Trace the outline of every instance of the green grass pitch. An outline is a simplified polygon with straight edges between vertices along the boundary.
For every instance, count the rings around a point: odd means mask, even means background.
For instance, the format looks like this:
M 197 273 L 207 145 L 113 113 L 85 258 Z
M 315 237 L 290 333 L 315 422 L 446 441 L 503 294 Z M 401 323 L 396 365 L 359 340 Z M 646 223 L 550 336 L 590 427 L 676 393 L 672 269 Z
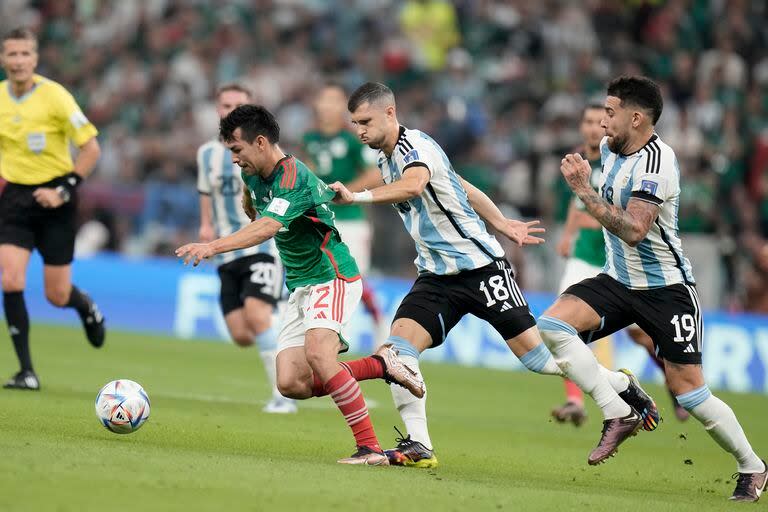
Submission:
M 444 365 L 423 365 L 429 388 L 428 410 L 440 465 L 436 470 L 339 466 L 335 460 L 354 451 L 352 436 L 328 397 L 303 402 L 298 415 L 272 416 L 259 411 L 268 394 L 257 352 L 219 343 L 181 341 L 146 335 L 110 332 L 103 350 L 90 349 L 79 329 L 33 325 L 32 350 L 43 388 L 39 393 L 0 390 L 0 511 L 83 511 L 113 509 L 173 511 L 199 510 L 236 511 L 448 510 L 461 512 L 480 510 L 698 511 L 735 509 L 740 507 L 727 501 L 734 485 L 730 478 L 735 466 L 694 420 L 684 424 L 675 421 L 667 396 L 659 386 L 649 386 L 667 417 L 656 432 L 643 432 L 623 445 L 618 456 L 594 469 L 585 460 L 601 433 L 596 409 L 590 408 L 590 419 L 581 429 L 559 425 L 549 420 L 549 408 L 562 400 L 562 384 L 557 378 Z M 139 432 L 125 436 L 110 433 L 100 425 L 94 414 L 94 397 L 103 384 L 119 377 L 141 382 L 152 400 L 151 417 Z M 759 454 L 768 455 L 768 397 L 761 395 L 719 393 L 735 410 Z M 378 380 L 362 384 L 366 397 L 378 405 L 370 410 L 381 442 L 393 444 L 393 425 L 401 425 L 386 386 Z M 0 377 L 5 378 L 17 368 L 5 326 L 0 331 Z

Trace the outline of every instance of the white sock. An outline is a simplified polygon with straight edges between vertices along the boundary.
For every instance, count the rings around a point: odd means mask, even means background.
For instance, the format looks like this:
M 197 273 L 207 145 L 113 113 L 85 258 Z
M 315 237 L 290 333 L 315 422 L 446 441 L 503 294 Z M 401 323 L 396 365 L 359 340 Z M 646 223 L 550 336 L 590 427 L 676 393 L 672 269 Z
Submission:
M 765 467 L 760 458 L 756 455 L 734 413 L 728 405 L 712 394 L 706 385 L 692 391 L 676 397 L 679 403 L 704 425 L 706 430 L 719 446 L 736 458 L 737 462 L 737 470 L 741 473 L 757 473 L 765 471 Z
M 421 443 L 429 449 L 432 449 L 432 443 L 428 432 L 426 412 L 426 387 L 424 397 L 420 399 L 415 397 L 407 390 L 393 383 L 390 387 L 393 399 L 407 430 L 412 439 Z M 418 374 L 419 378 L 423 379 L 419 366 L 418 359 L 412 356 L 406 355 L 399 356 L 403 363 Z
M 518 358 L 521 363 L 532 372 L 548 375 L 554 375 L 563 376 L 562 370 L 559 367 L 544 343 L 541 343 Z
M 263 361 L 264 367 L 272 392 L 272 398 L 283 398 L 277 387 L 276 380 L 276 350 L 268 350 L 266 351 L 260 351 L 260 355 Z
M 620 398 L 604 373 L 599 370 L 600 366 L 593 353 L 579 337 L 575 329 L 567 323 L 555 318 L 543 316 L 538 319 L 538 327 L 543 339 L 563 373 L 581 389 L 592 397 L 600 408 L 605 419 L 612 419 L 628 416 L 631 412 L 630 406 Z
M 629 386 L 629 377 L 625 374 L 621 372 L 609 370 L 598 363 L 600 372 L 609 382 L 615 391 L 619 393 L 623 392 L 627 390 Z

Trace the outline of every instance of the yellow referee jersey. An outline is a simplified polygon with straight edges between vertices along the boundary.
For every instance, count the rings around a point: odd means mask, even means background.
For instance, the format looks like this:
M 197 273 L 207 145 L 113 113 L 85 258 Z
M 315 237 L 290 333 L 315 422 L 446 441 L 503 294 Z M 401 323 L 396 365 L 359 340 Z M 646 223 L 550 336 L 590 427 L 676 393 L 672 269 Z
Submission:
M 98 134 L 98 130 L 86 118 L 70 93 L 62 85 L 38 75 L 34 75 L 35 87 L 20 98 L 16 98 L 11 92 L 10 84 L 7 80 L 0 82 L 0 175 L 11 183 L 31 185 L 44 183 L 73 171 L 73 164 L 68 141 L 73 141 L 75 145 L 80 146 Z

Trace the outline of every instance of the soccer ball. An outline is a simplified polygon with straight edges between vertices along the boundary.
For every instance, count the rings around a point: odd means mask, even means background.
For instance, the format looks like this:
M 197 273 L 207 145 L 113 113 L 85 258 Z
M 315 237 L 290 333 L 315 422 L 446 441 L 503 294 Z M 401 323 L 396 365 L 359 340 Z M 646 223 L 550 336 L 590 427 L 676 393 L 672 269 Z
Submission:
M 138 430 L 150 416 L 150 402 L 148 396 L 142 387 L 136 382 L 125 379 L 108 382 L 98 393 L 95 402 L 95 413 L 105 428 L 115 433 L 122 434 L 128 434 Z

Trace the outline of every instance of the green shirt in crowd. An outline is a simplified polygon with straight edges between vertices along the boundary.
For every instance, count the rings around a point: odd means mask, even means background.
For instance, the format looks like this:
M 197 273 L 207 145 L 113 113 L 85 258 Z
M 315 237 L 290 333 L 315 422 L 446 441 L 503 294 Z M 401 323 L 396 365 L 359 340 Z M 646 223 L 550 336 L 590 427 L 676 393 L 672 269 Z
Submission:
M 326 183 L 332 183 L 338 181 L 346 184 L 354 180 L 367 169 L 374 166 L 375 162 L 366 160 L 367 147 L 360 142 L 352 133 L 344 130 L 330 136 L 325 135 L 318 131 L 307 132 L 302 138 L 302 150 L 312 161 L 316 175 Z M 359 205 L 330 205 L 336 216 L 338 221 L 365 220 L 365 210 Z

